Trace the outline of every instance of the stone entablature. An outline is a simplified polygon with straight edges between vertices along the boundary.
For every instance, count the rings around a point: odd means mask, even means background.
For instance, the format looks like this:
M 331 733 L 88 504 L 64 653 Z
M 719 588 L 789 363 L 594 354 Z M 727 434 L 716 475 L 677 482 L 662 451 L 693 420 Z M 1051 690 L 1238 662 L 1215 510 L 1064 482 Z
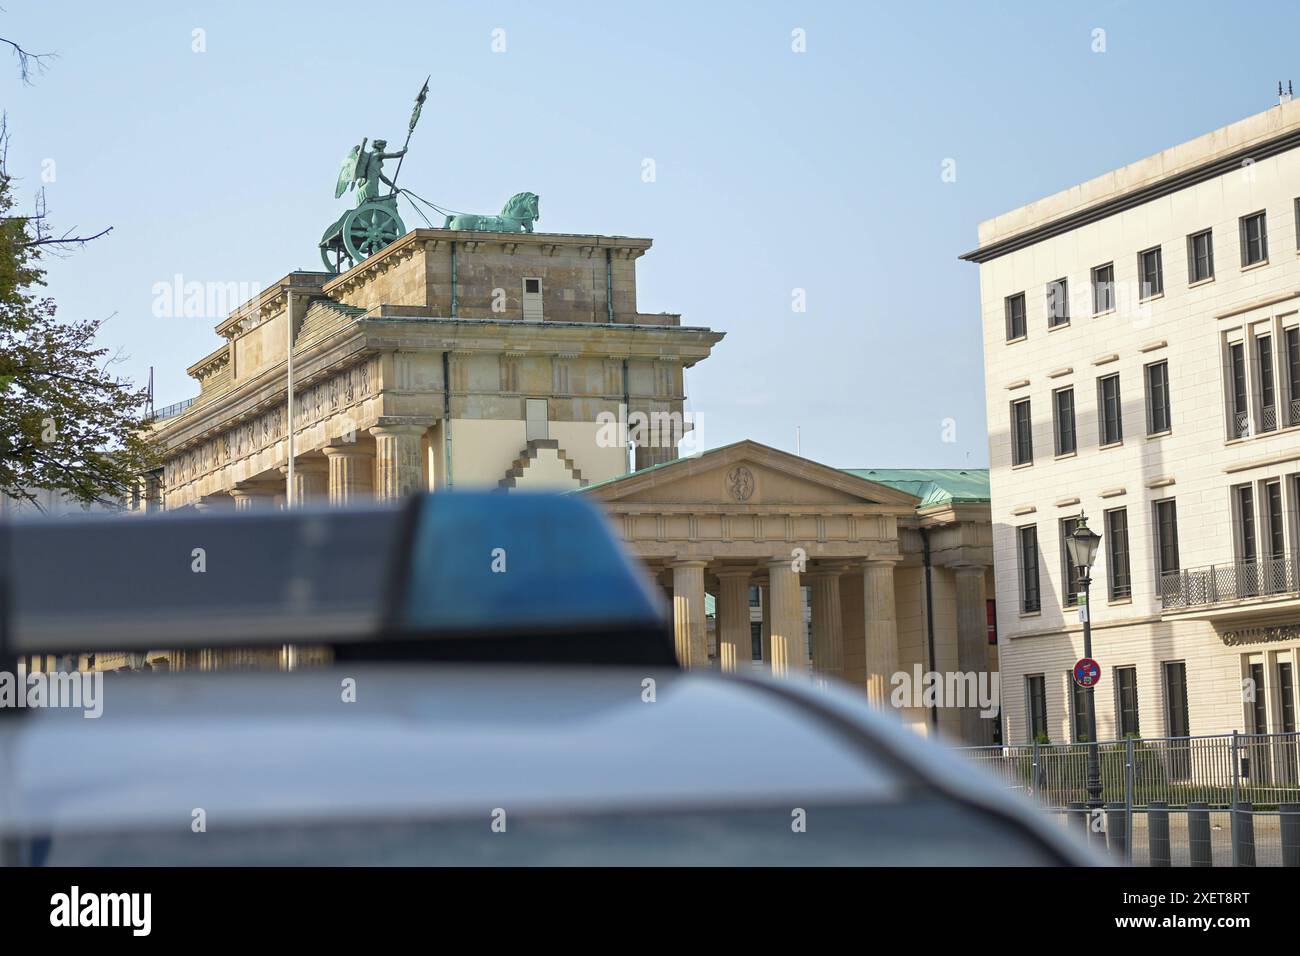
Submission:
M 321 293 L 348 305 L 369 310 L 383 306 L 420 309 L 429 316 L 524 321 L 523 296 L 525 279 L 539 279 L 542 311 L 547 321 L 617 324 L 678 324 L 678 315 L 645 315 L 637 312 L 635 262 L 652 244 L 650 239 L 564 234 L 487 233 L 418 228 L 352 269 L 323 284 Z
M 188 370 L 202 385 L 195 405 L 155 427 L 166 447 L 163 496 L 167 508 L 197 503 L 208 497 L 230 495 L 234 486 L 274 482 L 287 461 L 286 360 L 292 307 L 296 457 L 315 456 L 351 437 L 374 462 L 347 465 L 358 481 L 378 482 L 390 450 L 402 460 L 394 486 L 450 484 L 457 471 L 468 484 L 496 486 L 523 453 L 531 434 L 524 427 L 528 400 L 544 400 L 546 421 L 572 457 L 568 473 L 599 481 L 626 470 L 626 450 L 603 441 L 598 416 L 622 417 L 634 413 L 683 417 L 683 370 L 708 356 L 723 334 L 708 329 L 682 326 L 675 315 L 648 316 L 636 311 L 634 262 L 650 245 L 649 240 L 602 237 L 415 231 L 341 276 L 293 272 L 243 305 L 216 328 L 228 341 Z M 499 296 L 504 312 L 474 298 L 476 269 L 494 287 L 535 276 L 545 303 L 540 322 L 525 318 L 517 296 Z M 449 254 L 456 243 L 457 317 L 440 313 L 439 295 L 450 294 L 450 278 L 431 257 Z M 419 435 L 376 433 L 382 420 L 396 417 L 423 422 Z M 638 466 L 674 457 L 675 447 L 637 449 Z M 614 322 L 609 319 L 607 292 L 613 292 Z

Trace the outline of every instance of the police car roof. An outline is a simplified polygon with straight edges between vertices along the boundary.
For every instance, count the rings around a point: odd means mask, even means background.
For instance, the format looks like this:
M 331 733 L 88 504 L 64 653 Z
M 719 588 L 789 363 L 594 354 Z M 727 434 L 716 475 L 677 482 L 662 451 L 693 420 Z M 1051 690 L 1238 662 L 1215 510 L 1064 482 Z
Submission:
M 9 785 L 0 792 L 0 833 L 85 833 L 185 827 L 195 806 L 224 826 L 479 817 L 504 803 L 519 814 L 894 803 L 925 795 L 965 806 L 1031 837 L 1062 862 L 1095 862 L 1029 806 L 1022 807 L 994 779 L 871 708 L 856 690 L 802 679 L 751 678 L 670 670 L 416 666 L 337 668 L 287 673 L 105 675 L 103 716 L 90 720 L 74 709 L 28 711 L 23 719 L 0 721 L 0 764 L 9 768 Z M 354 680 L 355 701 L 344 700 L 344 678 Z

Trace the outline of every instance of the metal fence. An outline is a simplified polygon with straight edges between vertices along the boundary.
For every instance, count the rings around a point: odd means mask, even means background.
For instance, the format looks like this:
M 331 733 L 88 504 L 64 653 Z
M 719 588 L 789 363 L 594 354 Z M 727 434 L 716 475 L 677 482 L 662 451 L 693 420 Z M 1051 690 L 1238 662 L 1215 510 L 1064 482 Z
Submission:
M 154 414 L 154 420 L 159 421 L 177 416 L 195 404 L 197 396 L 180 402 L 174 403 L 156 411 Z
M 962 753 L 1002 779 L 1008 788 L 1030 796 L 1068 825 L 1077 827 L 1123 861 L 1152 866 L 1269 865 L 1300 866 L 1300 734 L 1235 734 L 1170 738 L 1135 738 L 1097 743 L 1104 810 L 1089 809 L 1087 787 L 1088 744 L 1038 744 L 960 748 Z
M 1212 605 L 1269 596 L 1293 594 L 1300 590 L 1300 577 L 1295 559 L 1286 557 L 1270 557 L 1252 561 L 1207 566 L 1166 573 L 1160 577 L 1159 586 L 1162 609 L 1178 609 Z

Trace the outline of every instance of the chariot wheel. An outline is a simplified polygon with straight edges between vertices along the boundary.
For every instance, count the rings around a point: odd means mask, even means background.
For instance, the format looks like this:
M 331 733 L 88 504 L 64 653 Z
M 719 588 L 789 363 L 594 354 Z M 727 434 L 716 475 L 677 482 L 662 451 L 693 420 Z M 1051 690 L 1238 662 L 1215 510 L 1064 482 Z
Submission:
M 341 235 L 344 249 L 354 266 L 401 237 L 405 231 L 404 225 L 394 210 L 379 204 L 366 204 L 348 213 L 342 222 Z

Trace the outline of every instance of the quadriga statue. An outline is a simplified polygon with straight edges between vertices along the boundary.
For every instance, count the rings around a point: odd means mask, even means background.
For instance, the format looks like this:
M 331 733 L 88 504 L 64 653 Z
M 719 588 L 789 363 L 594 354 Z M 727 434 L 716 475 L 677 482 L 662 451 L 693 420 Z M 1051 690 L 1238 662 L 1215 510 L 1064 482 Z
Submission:
M 530 192 L 522 192 L 510 198 L 498 216 L 469 214 L 448 215 L 445 224 L 446 229 L 469 231 L 511 232 L 533 232 L 533 223 L 539 220 L 538 203 L 538 196 Z

